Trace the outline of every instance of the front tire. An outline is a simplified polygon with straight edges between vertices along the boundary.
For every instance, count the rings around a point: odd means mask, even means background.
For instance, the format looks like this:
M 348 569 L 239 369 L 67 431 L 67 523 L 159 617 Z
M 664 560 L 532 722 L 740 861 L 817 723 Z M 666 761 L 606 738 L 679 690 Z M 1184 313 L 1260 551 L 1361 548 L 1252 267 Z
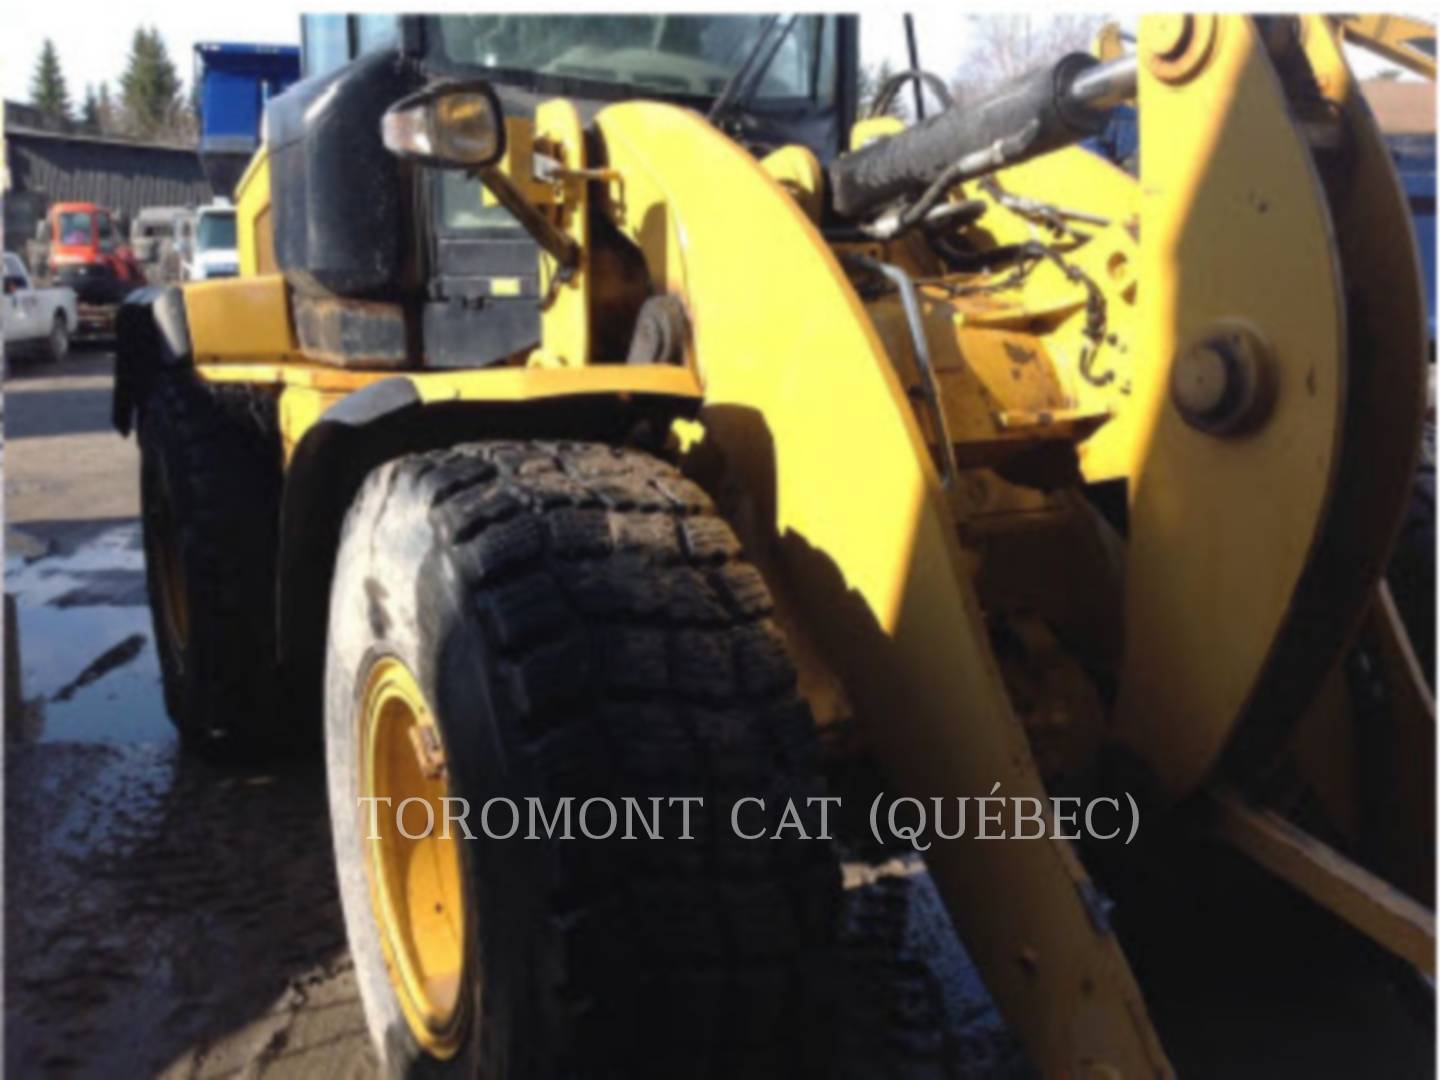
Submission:
M 832 847 L 822 839 L 739 839 L 731 829 L 731 805 L 743 795 L 764 798 L 770 826 L 792 799 L 811 837 L 819 836 L 817 744 L 762 583 L 701 491 L 669 467 L 639 452 L 595 445 L 487 443 L 403 457 L 372 472 L 347 516 L 332 588 L 326 671 L 327 774 L 342 905 L 369 1028 L 388 1074 L 522 1079 L 582 1076 L 799 1077 L 824 1074 L 826 966 L 838 908 L 838 874 Z M 587 838 L 576 815 L 570 839 L 549 839 L 522 815 L 515 839 L 490 839 L 480 825 L 488 800 L 507 799 L 525 816 L 532 796 L 550 821 L 569 797 L 574 816 L 592 796 L 621 807 L 629 795 L 648 816 L 649 798 L 694 798 L 686 840 L 682 804 L 659 804 L 660 838 Z M 450 839 L 405 840 L 379 799 L 427 801 L 438 824 L 450 798 L 468 799 L 473 843 L 453 824 Z M 508 831 L 512 814 L 499 800 L 491 804 L 490 834 Z M 608 813 L 596 802 L 587 829 L 604 834 Z M 412 803 L 406 831 L 420 831 L 426 816 Z

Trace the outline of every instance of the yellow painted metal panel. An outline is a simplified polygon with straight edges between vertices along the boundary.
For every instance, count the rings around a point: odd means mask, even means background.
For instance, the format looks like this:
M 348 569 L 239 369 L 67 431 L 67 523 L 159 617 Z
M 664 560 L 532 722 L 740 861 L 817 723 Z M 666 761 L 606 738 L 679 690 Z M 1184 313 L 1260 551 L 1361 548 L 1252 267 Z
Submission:
M 563 369 L 543 368 L 508 368 L 471 371 L 412 373 L 408 375 L 424 401 L 469 400 L 519 401 L 580 395 L 652 395 L 698 399 L 701 391 L 694 372 L 682 367 L 655 365 L 588 365 L 580 368 Z
M 298 346 L 294 338 L 284 281 L 278 273 L 191 283 L 184 286 L 183 293 L 192 346 L 197 364 L 205 364 L 262 360 L 275 362 L 299 358 Z
M 905 129 L 905 122 L 889 115 L 879 117 L 868 117 L 857 121 L 851 128 L 849 146 L 850 151 L 862 149 L 871 142 L 897 134 Z
M 1140 346 L 1132 403 L 1136 457 L 1132 464 L 1125 651 L 1116 716 L 1117 737 L 1146 763 L 1165 790 L 1177 796 L 1196 789 L 1229 741 L 1264 668 L 1314 544 L 1335 473 L 1344 391 L 1344 312 L 1333 230 L 1320 182 L 1251 19 L 1220 15 L 1208 61 L 1184 83 L 1165 82 L 1142 63 L 1139 85 L 1142 196 Z M 1178 352 L 1226 323 L 1251 328 L 1268 346 L 1275 387 L 1274 407 L 1264 425 L 1249 435 L 1215 436 L 1190 427 L 1171 402 L 1171 372 Z M 1154 27 L 1148 17 L 1141 23 L 1141 51 Z
M 305 387 L 327 392 L 348 393 L 383 379 L 403 378 L 413 383 L 424 402 L 464 400 L 508 402 L 582 395 L 649 395 L 698 399 L 702 393 L 695 374 L 686 368 L 655 365 L 591 365 L 576 369 L 527 368 L 511 367 L 464 370 L 394 372 L 351 370 L 304 362 L 255 362 L 210 363 L 197 366 L 198 375 L 211 382 L 247 382 L 265 385 Z
M 823 210 L 825 178 L 823 169 L 814 153 L 807 146 L 789 145 L 776 150 L 762 159 L 761 164 L 792 196 L 810 219 L 818 222 Z
M 262 147 L 252 159 L 236 187 L 237 244 L 240 276 L 251 276 L 262 273 L 272 273 L 276 270 L 273 236 L 273 220 L 270 209 L 270 175 L 267 151 Z
M 1298 34 L 1273 31 L 1294 65 L 1308 59 L 1312 72 L 1303 89 L 1321 94 L 1331 105 L 1306 97 L 1314 134 L 1344 147 L 1344 181 L 1328 187 L 1348 320 L 1342 450 L 1322 528 L 1263 676 L 1224 762 L 1239 779 L 1270 769 L 1290 726 L 1315 696 L 1325 671 L 1341 662 L 1386 567 L 1392 543 L 1409 508 L 1424 424 L 1428 344 L 1422 283 L 1410 210 L 1387 147 L 1350 73 L 1331 21 L 1321 16 L 1304 16 L 1278 29 L 1298 28 Z M 1424 826 L 1411 821 L 1405 827 L 1413 836 Z
M 204 363 L 195 369 L 203 380 L 221 383 L 239 383 L 280 388 L 280 424 L 286 462 L 307 431 L 334 404 L 347 395 L 383 379 L 404 378 L 410 381 L 426 404 L 466 401 L 506 404 L 581 396 L 611 396 L 623 399 L 639 396 L 700 400 L 701 391 L 694 372 L 682 367 L 662 366 L 591 365 L 580 368 L 496 368 L 473 370 L 393 372 L 350 370 L 304 362 L 253 362 Z

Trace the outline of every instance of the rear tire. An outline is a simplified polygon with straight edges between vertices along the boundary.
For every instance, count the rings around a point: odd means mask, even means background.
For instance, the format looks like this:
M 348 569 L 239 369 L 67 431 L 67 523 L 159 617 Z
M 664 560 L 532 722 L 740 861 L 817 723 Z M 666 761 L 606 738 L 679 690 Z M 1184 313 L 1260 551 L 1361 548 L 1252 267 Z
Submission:
M 794 800 L 809 835 L 820 835 L 819 808 L 805 801 L 822 793 L 815 733 L 771 613 L 768 591 L 703 493 L 668 466 L 636 451 L 581 444 L 484 443 L 399 458 L 371 473 L 347 516 L 333 584 L 326 665 L 327 774 L 342 905 L 368 1025 L 388 1074 L 526 1079 L 581 1076 L 794 1077 L 826 1075 L 825 985 L 840 896 L 833 847 L 822 839 L 738 839 L 731 828 L 731 805 L 741 795 L 765 798 L 766 815 L 747 803 L 742 828 L 774 827 L 786 800 Z M 443 913 L 466 932 L 445 969 L 464 972 L 449 1022 L 417 1030 L 414 1002 L 388 960 L 420 937 L 392 913 L 377 915 L 374 896 L 388 895 L 393 819 L 378 811 L 379 842 L 366 842 L 370 819 L 358 800 L 376 774 L 377 718 L 368 706 L 376 672 L 400 665 L 412 675 L 443 749 L 448 796 L 468 799 L 474 841 L 457 841 L 463 910 Z M 681 805 L 660 803 L 660 840 L 649 840 L 636 818 L 634 840 L 583 838 L 579 807 L 590 796 L 636 799 L 648 818 L 651 798 L 701 797 L 685 840 Z M 525 839 L 531 795 L 552 815 L 571 797 L 573 839 Z M 522 815 L 514 840 L 488 839 L 478 823 L 487 799 L 509 798 Z M 496 802 L 489 831 L 508 831 L 511 811 Z M 589 831 L 606 832 L 608 814 L 596 803 Z
M 187 370 L 158 375 L 140 413 L 141 490 L 147 585 L 167 709 L 187 748 L 212 757 L 252 757 L 270 752 L 285 743 L 278 707 L 275 622 L 276 565 L 281 474 L 280 447 L 273 398 L 248 388 L 206 385 Z

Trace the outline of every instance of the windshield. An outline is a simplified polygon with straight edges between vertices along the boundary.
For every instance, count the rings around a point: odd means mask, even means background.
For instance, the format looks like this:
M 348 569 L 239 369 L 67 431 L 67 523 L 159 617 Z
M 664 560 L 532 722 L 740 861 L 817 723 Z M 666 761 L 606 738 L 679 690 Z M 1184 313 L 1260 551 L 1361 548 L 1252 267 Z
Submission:
M 200 217 L 197 228 L 197 248 L 202 251 L 221 249 L 232 249 L 236 247 L 236 222 L 233 214 L 206 214 Z
M 65 245 L 89 245 L 92 241 L 92 214 L 84 211 L 72 211 L 60 213 L 58 224 L 58 243 Z
M 440 16 L 440 49 L 445 59 L 462 66 L 538 73 L 619 85 L 665 94 L 712 98 L 720 94 L 755 46 L 768 18 L 762 15 L 535 16 L 518 15 Z M 757 87 L 753 102 L 830 104 L 834 79 L 835 36 L 830 27 L 834 17 L 815 15 L 797 17 Z

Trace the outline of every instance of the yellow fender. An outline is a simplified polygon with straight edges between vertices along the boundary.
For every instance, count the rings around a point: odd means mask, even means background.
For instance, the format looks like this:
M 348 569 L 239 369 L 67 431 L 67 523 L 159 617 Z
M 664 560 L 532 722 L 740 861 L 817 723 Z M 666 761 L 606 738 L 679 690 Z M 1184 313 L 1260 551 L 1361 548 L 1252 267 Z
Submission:
M 655 103 L 626 103 L 603 110 L 595 120 L 609 165 L 625 179 L 612 183 L 604 208 L 645 253 L 653 280 L 681 296 L 688 307 L 704 396 L 702 453 L 720 457 L 724 468 L 708 484 L 777 591 L 793 597 L 806 628 L 841 681 L 893 783 L 917 797 L 1002 795 L 1045 798 L 1026 738 L 1005 694 L 947 503 L 905 393 L 857 295 L 821 236 L 786 192 L 757 162 L 692 112 Z M 1165 1075 L 1169 1070 L 1128 965 L 1093 898 L 1093 888 L 1066 842 L 1046 840 L 997 842 L 968 839 L 936 843 L 926 856 L 968 950 L 1036 1066 L 1047 1075 L 1080 1075 L 1105 1066 L 1127 1076 Z

